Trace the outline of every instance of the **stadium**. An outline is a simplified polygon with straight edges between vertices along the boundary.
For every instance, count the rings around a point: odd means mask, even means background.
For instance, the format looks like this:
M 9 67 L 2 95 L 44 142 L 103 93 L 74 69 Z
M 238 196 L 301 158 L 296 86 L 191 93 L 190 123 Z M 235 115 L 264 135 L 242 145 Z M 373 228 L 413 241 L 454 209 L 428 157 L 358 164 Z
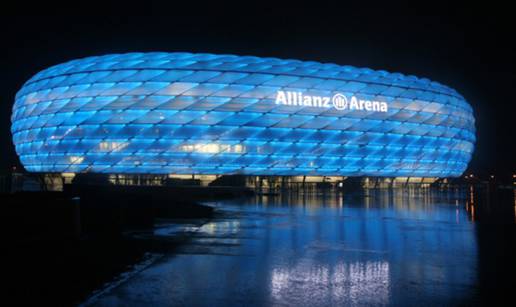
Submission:
M 210 175 L 383 177 L 394 178 L 439 178 L 460 176 L 465 170 L 471 158 L 475 142 L 475 123 L 472 108 L 461 95 L 451 88 L 424 78 L 377 70 L 309 61 L 229 55 L 154 52 L 103 55 L 74 60 L 45 69 L 26 82 L 16 95 L 12 116 L 11 130 L 17 154 L 27 172 L 58 173 L 150 174 L 172 176 Z

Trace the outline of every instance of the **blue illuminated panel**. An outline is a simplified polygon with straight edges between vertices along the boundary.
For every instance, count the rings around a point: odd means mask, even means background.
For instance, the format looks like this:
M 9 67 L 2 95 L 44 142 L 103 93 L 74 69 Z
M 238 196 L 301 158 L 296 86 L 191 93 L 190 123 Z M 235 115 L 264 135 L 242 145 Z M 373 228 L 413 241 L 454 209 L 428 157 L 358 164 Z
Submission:
M 435 82 L 411 76 L 348 66 L 245 56 L 180 53 L 132 53 L 91 57 L 72 61 L 41 71 L 28 81 L 17 94 L 12 116 L 12 134 L 17 153 L 26 169 L 33 172 L 89 172 L 112 173 L 200 174 L 392 176 L 445 177 L 462 175 L 471 158 L 475 141 L 474 119 L 471 107 L 455 90 Z

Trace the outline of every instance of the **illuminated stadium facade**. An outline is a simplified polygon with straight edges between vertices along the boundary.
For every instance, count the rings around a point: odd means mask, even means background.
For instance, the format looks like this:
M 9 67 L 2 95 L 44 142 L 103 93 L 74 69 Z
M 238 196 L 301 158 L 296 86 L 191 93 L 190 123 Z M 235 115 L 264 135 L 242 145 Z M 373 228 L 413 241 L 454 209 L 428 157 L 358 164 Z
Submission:
M 85 172 L 117 174 L 202 174 L 221 175 L 230 174 L 292 176 L 457 177 L 465 171 L 474 149 L 475 131 L 472 107 L 455 90 L 430 80 L 382 71 L 314 62 L 245 56 L 183 53 L 131 53 L 91 57 L 72 61 L 43 70 L 27 81 L 17 94 L 12 116 L 12 134 L 17 153 L 24 167 L 30 172 L 61 173 Z

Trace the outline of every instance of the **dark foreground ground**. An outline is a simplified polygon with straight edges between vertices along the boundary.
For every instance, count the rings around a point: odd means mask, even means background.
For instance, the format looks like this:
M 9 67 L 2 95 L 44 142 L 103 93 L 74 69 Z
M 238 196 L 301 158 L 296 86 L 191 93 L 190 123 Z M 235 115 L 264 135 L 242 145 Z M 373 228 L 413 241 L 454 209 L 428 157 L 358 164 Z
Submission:
M 199 204 L 201 200 L 228 198 L 237 195 L 241 196 L 245 191 L 227 189 L 186 187 L 187 188 L 167 188 L 68 186 L 64 192 L 27 192 L 0 195 L 1 211 L 2 267 L 2 300 L 20 304 L 32 304 L 73 305 L 81 302 L 95 290 L 122 273 L 131 269 L 133 265 L 141 262 L 152 253 L 161 252 L 172 252 L 176 246 L 188 238 L 186 235 L 165 241 L 157 242 L 142 234 L 151 234 L 156 221 L 175 223 L 192 222 L 202 224 L 213 216 L 213 208 Z

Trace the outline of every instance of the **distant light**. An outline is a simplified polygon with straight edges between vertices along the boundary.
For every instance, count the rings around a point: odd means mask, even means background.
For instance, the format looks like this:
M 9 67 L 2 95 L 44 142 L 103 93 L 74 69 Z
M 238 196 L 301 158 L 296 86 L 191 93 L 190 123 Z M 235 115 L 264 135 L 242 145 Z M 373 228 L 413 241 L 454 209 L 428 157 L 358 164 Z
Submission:
M 475 176 L 472 174 L 470 174 L 470 178 L 473 178 Z
M 492 178 L 494 178 L 494 175 L 489 176 Z

